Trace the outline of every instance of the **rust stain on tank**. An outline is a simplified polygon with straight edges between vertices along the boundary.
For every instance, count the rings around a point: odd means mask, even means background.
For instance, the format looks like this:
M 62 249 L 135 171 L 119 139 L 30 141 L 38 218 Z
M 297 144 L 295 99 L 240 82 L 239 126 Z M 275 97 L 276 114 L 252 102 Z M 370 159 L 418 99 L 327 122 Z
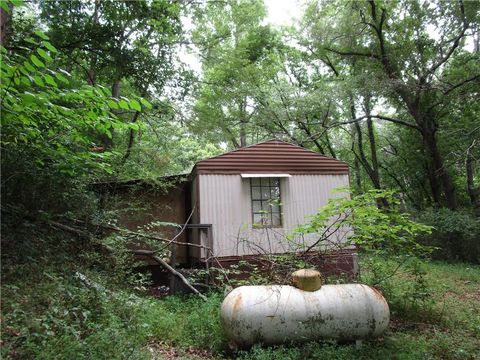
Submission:
M 385 299 L 381 292 L 375 288 L 371 286 L 366 285 L 369 287 L 374 291 L 374 294 L 377 298 L 383 302 L 384 300 L 385 302 Z
M 235 313 L 240 309 L 242 302 L 242 296 L 240 293 L 236 298 L 234 302 L 233 308 L 233 312 Z

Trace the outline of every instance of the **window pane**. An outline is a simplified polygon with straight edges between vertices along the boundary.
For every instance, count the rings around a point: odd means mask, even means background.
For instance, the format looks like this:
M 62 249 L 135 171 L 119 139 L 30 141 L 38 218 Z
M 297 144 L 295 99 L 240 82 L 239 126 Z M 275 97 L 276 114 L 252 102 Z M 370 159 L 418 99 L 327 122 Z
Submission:
M 272 226 L 281 226 L 281 215 L 278 213 L 273 213 L 272 216 Z
M 261 190 L 261 197 L 263 200 L 267 200 L 270 199 L 270 188 L 268 187 L 262 187 Z
M 251 178 L 251 185 L 254 186 L 260 186 L 260 178 Z
M 280 213 L 280 205 L 278 203 L 274 202 L 271 202 L 269 203 L 270 207 L 270 211 L 274 213 Z
M 262 214 L 258 214 L 254 213 L 253 216 L 253 223 L 257 225 L 261 225 L 263 224 L 262 219 L 263 219 Z
M 263 210 L 262 207 L 262 202 L 260 201 L 252 201 L 252 211 L 255 213 L 261 212 Z
M 253 217 L 254 224 L 259 225 L 270 225 L 271 223 L 270 216 L 272 215 L 268 214 L 260 213 L 261 214 L 254 213 L 254 219 Z
M 269 227 L 274 226 L 278 227 L 282 225 L 281 203 L 280 184 L 280 178 L 251 178 L 251 198 L 252 216 L 253 224 L 257 226 L 264 226 Z
M 271 190 L 271 198 L 274 199 L 279 199 L 280 197 L 280 188 L 278 187 L 272 187 Z
M 260 200 L 261 198 L 261 193 L 260 189 L 262 188 L 258 187 L 252 187 L 252 200 Z
M 270 178 L 270 185 L 275 187 L 279 187 L 279 178 Z
M 263 212 L 267 212 L 267 213 L 271 211 L 269 204 L 269 202 L 267 201 L 263 201 L 262 204 L 262 210 Z

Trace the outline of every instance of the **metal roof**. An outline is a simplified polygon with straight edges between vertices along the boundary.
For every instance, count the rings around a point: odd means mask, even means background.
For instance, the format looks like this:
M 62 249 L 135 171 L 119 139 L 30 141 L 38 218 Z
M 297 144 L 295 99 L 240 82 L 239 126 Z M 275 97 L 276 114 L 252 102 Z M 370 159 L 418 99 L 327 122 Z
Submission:
M 348 164 L 344 162 L 331 157 L 325 156 L 293 144 L 278 140 L 270 140 L 245 147 L 211 158 L 199 161 L 195 165 L 192 171 L 192 175 L 199 174 L 216 174 L 269 173 L 273 174 L 277 173 L 300 174 L 348 174 Z

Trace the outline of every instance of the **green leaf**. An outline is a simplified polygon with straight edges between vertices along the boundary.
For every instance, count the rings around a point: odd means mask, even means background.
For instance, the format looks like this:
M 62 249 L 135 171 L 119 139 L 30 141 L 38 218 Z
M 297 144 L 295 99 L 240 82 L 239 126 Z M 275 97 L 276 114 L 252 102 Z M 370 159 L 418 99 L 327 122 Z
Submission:
M 107 102 L 110 108 L 113 109 L 118 109 L 119 107 L 116 101 L 111 100 L 107 100 L 109 101 Z
M 37 76 L 34 76 L 34 81 L 37 85 L 42 87 L 45 86 L 45 85 L 42 79 L 39 75 L 35 75 Z
M 56 73 L 55 76 L 58 80 L 66 84 L 69 84 L 69 80 L 61 74 L 60 73 Z
M 0 6 L 5 12 L 10 13 L 10 8 L 9 10 L 8 3 L 5 1 L 0 1 Z
M 153 108 L 150 102 L 143 98 L 140 99 L 140 100 L 143 106 L 147 108 L 147 109 L 151 109 Z
M 131 100 L 130 101 L 130 107 L 135 110 L 137 111 L 141 111 L 142 109 L 142 108 L 139 102 L 133 99 Z
M 130 108 L 128 102 L 122 99 L 121 98 L 118 102 L 119 107 L 122 109 L 124 109 L 129 110 Z
M 43 46 L 53 53 L 57 53 L 58 51 L 50 42 L 46 41 L 42 41 Z
M 17 7 L 23 6 L 24 4 L 24 0 L 10 0 L 13 5 Z
M 44 77 L 46 83 L 55 87 L 59 87 L 58 86 L 54 79 L 51 75 L 47 74 L 45 74 Z
M 53 60 L 49 54 L 44 50 L 42 48 L 38 48 L 37 51 L 38 54 L 44 59 L 48 61 L 52 61 Z
M 26 86 L 30 86 L 31 84 L 29 78 L 25 76 L 22 76 L 20 79 L 22 84 Z
M 138 131 L 139 129 L 139 125 L 135 123 L 131 123 L 127 126 L 129 126 L 129 128 L 135 131 Z
M 24 64 L 23 64 L 26 69 L 31 72 L 35 72 L 36 70 L 29 62 L 25 61 Z
M 34 31 L 34 33 L 42 39 L 45 40 L 49 40 L 49 37 L 45 34 L 42 32 L 38 30 Z
M 30 58 L 34 65 L 35 65 L 40 68 L 44 68 L 45 66 L 45 64 L 39 59 L 38 58 L 38 57 L 32 54 Z
M 37 97 L 33 94 L 29 92 L 25 92 L 25 93 L 21 95 L 22 99 L 23 99 L 24 103 L 28 104 L 33 103 L 37 103 Z

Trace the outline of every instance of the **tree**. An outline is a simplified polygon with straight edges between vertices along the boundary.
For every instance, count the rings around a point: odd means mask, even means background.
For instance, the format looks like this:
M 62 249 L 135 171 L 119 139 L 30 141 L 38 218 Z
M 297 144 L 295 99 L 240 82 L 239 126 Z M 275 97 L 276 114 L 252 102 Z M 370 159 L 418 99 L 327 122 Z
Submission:
M 132 94 L 149 98 L 163 94 L 168 83 L 177 80 L 182 76 L 182 71 L 175 66 L 176 46 L 182 39 L 180 16 L 181 10 L 180 4 L 165 0 L 145 1 L 86 1 L 39 1 L 42 22 L 48 27 L 48 33 L 53 44 L 64 54 L 63 61 L 71 70 L 83 75 L 90 85 L 102 84 L 110 87 L 114 98 Z M 132 123 L 138 123 L 141 113 L 141 107 L 133 101 L 131 108 L 115 110 L 116 115 L 126 118 Z M 121 162 L 125 163 L 130 156 L 137 130 L 134 126 L 128 131 L 126 149 Z M 113 147 L 113 139 L 102 136 L 103 147 L 108 148 Z
M 263 2 L 257 0 L 235 1 L 224 2 L 209 2 L 195 10 L 194 15 L 196 26 L 193 36 L 193 41 L 200 49 L 204 74 L 197 94 L 194 108 L 195 116 L 195 121 L 191 123 L 193 129 L 198 132 L 208 131 L 217 142 L 226 139 L 235 147 L 241 147 L 247 145 L 247 135 L 253 136 L 252 118 L 256 115 L 257 105 L 255 98 L 255 93 L 260 84 L 270 80 L 273 75 L 270 65 L 272 64 L 272 52 L 277 42 L 277 37 L 274 31 L 269 27 L 261 24 L 266 12 Z
M 2 133 L 1 141 L 2 151 L 2 195 L 4 204 L 34 214 L 38 211 L 51 211 L 69 208 L 72 204 L 59 201 L 59 197 L 69 194 L 75 196 L 74 189 L 82 186 L 88 175 L 91 181 L 96 174 L 111 171 L 108 153 L 100 153 L 95 150 L 95 134 L 101 133 L 110 138 L 110 128 L 126 129 L 130 126 L 113 116 L 112 109 L 118 107 L 118 102 L 111 95 L 108 89 L 100 86 L 87 86 L 75 87 L 70 80 L 71 74 L 53 65 L 53 60 L 58 51 L 51 43 L 46 35 L 36 30 L 34 36 L 23 39 L 30 47 L 16 47 L 17 51 L 9 51 L 2 47 L 1 80 L 0 84 Z M 124 99 L 125 103 L 130 104 L 129 99 Z
M 405 119 L 393 118 L 371 114 L 371 118 L 377 118 L 416 130 L 421 136 L 423 149 L 428 160 L 428 177 L 434 202 L 438 205 L 444 204 L 454 210 L 458 205 L 456 190 L 452 175 L 439 144 L 439 133 L 451 111 L 454 99 L 462 94 L 478 91 L 480 76 L 477 59 L 479 54 L 466 51 L 466 39 L 472 35 L 479 18 L 479 5 L 473 2 L 457 2 L 419 3 L 415 1 L 383 2 L 377 1 L 344 3 L 339 9 L 334 3 L 312 2 L 307 15 L 310 44 L 318 58 L 332 67 L 331 56 L 338 60 L 339 66 L 333 70 L 341 74 L 353 58 L 367 76 L 379 93 L 388 100 L 390 106 L 405 112 Z M 428 34 L 432 26 L 438 33 L 437 40 Z M 463 58 L 463 65 L 458 68 L 457 58 Z

